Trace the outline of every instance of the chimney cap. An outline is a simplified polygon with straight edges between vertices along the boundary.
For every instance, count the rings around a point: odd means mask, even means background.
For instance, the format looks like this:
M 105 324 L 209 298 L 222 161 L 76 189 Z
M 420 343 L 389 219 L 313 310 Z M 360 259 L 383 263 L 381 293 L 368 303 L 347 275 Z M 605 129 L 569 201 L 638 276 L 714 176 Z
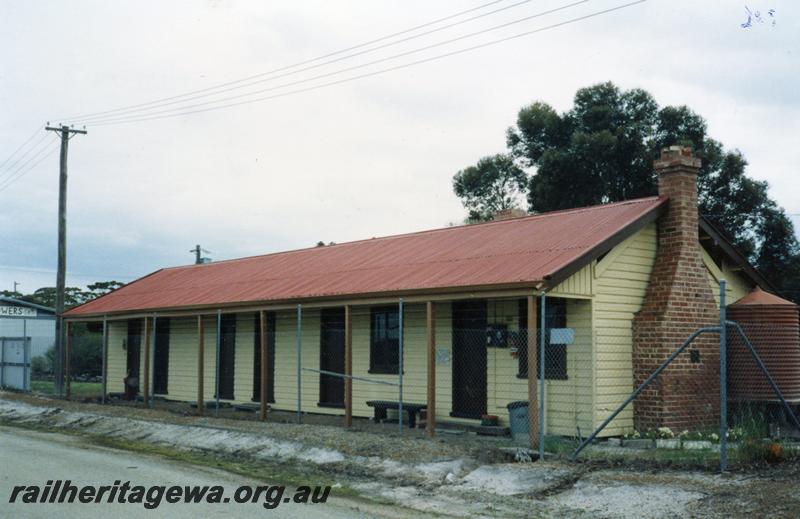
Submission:
M 512 219 L 527 216 L 528 214 L 525 210 L 518 208 L 510 208 L 497 211 L 492 218 L 493 221 L 500 221 Z
M 663 170 L 681 166 L 686 167 L 699 169 L 701 165 L 701 160 L 693 156 L 692 148 L 687 146 L 673 145 L 662 149 L 660 158 L 654 161 L 654 168 L 657 170 Z

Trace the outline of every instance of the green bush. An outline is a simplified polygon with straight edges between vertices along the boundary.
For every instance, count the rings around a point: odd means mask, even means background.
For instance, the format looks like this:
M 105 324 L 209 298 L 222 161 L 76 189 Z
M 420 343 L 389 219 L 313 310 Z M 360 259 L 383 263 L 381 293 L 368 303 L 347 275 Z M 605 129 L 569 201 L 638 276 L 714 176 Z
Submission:
M 52 372 L 52 362 L 44 355 L 40 355 L 32 358 L 31 361 L 31 367 L 32 377 L 41 376 Z

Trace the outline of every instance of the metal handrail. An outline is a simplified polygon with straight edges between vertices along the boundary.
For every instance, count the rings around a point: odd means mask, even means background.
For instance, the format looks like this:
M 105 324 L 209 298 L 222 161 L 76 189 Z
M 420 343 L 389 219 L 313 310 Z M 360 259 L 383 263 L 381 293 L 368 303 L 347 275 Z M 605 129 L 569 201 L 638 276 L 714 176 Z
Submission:
M 571 456 L 571 460 L 575 460 L 578 454 L 595 439 L 598 434 L 632 401 L 677 357 L 681 353 L 699 336 L 704 333 L 711 332 L 719 333 L 721 329 L 720 325 L 712 327 L 704 327 L 697 330 L 688 337 L 685 342 L 662 363 L 630 396 L 596 429 L 581 443 Z
M 378 380 L 361 377 L 335 372 L 310 368 L 303 367 L 302 370 L 309 371 L 326 375 L 372 383 L 394 386 L 400 386 L 400 382 L 394 382 Z

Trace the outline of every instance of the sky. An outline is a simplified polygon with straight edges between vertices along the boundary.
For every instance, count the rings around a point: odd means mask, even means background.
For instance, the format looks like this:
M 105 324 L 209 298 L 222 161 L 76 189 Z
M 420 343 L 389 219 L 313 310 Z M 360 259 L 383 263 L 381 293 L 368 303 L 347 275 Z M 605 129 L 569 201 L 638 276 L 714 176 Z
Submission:
M 789 0 L 691 1 L 650 0 L 599 16 L 549 28 L 632 0 L 551 1 L 545 0 L 452 1 L 384 0 L 262 2 L 229 0 L 158 1 L 0 0 L 0 162 L 10 158 L 0 171 L 0 289 L 10 289 L 16 280 L 22 293 L 55 284 L 57 237 L 58 153 L 43 129 L 46 122 L 78 121 L 85 116 L 206 89 L 260 74 L 255 85 L 183 103 L 188 105 L 240 95 L 195 109 L 266 97 L 261 101 L 175 117 L 159 117 L 184 104 L 173 104 L 85 119 L 88 133 L 70 140 L 68 203 L 68 286 L 82 286 L 97 280 L 129 281 L 163 267 L 193 263 L 191 248 L 200 243 L 217 260 L 313 246 L 320 240 L 340 242 L 440 227 L 463 220 L 466 212 L 451 190 L 452 175 L 483 156 L 505 151 L 505 132 L 522 106 L 542 100 L 561 112 L 570 108 L 576 89 L 606 81 L 651 92 L 660 105 L 687 105 L 706 118 L 711 136 L 746 156 L 750 176 L 770 182 L 770 193 L 800 226 L 800 181 L 794 171 L 800 160 L 800 5 Z M 327 84 L 540 29 L 526 36 L 352 81 Z M 316 58 L 382 38 L 379 42 L 324 58 Z M 103 118 L 125 123 L 101 125 Z M 424 28 L 386 37 L 428 23 Z M 31 138 L 16 156 L 11 153 Z

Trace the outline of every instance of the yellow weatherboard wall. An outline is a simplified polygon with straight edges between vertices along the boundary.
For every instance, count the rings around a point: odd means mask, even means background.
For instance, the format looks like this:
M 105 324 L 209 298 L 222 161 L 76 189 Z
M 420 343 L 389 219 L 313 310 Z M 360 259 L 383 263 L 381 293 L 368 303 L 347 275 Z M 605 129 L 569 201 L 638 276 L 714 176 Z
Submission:
M 594 424 L 599 425 L 634 389 L 632 358 L 633 344 L 632 326 L 634 314 L 641 309 L 645 296 L 656 254 L 657 245 L 656 224 L 651 223 L 618 245 L 595 265 L 594 295 L 592 316 L 595 344 L 594 360 L 595 404 Z M 602 436 L 612 436 L 633 431 L 633 406 L 629 405 L 603 432 Z
M 632 319 L 643 303 L 657 251 L 657 228 L 652 222 L 618 245 L 598 260 L 588 264 L 552 290 L 547 296 L 567 299 L 567 327 L 575 329 L 575 342 L 567 347 L 567 379 L 545 381 L 545 421 L 547 434 L 568 435 L 587 434 L 611 413 L 633 390 L 632 355 Z M 165 398 L 193 402 L 196 398 L 197 350 L 196 317 L 171 318 L 168 391 Z M 425 304 L 405 304 L 404 325 L 404 401 L 425 404 L 427 389 L 427 348 Z M 296 309 L 276 311 L 275 329 L 274 409 L 296 411 L 297 391 Z M 527 379 L 518 377 L 518 361 L 507 347 L 488 347 L 487 352 L 487 413 L 498 415 L 502 424 L 507 424 L 506 404 L 516 400 L 527 400 Z M 451 418 L 452 390 L 452 323 L 450 302 L 436 302 L 436 364 L 437 421 L 475 421 Z M 234 403 L 252 403 L 255 313 L 237 314 L 235 361 Z M 353 306 L 353 376 L 397 383 L 398 375 L 369 373 L 370 337 L 370 307 Z M 125 373 L 127 321 L 113 321 L 109 324 L 108 387 L 109 392 L 122 392 Z M 719 265 L 703 250 L 703 257 L 712 291 L 718 296 L 718 280 L 724 277 L 728 282 L 728 303 L 734 302 L 749 292 L 753 284 L 724 260 Z M 304 309 L 302 315 L 301 368 L 320 369 L 320 309 Z M 398 387 L 354 380 L 353 385 L 353 412 L 355 416 L 370 417 L 374 411 L 365 402 L 372 399 L 398 400 Z M 487 319 L 490 324 L 505 324 L 511 332 L 519 329 L 519 297 L 487 300 Z M 216 314 L 205 316 L 205 400 L 214 399 L 215 381 Z M 319 407 L 319 373 L 301 371 L 303 412 L 342 415 L 343 409 Z M 629 406 L 603 431 L 602 436 L 619 435 L 633 431 L 633 406 Z

